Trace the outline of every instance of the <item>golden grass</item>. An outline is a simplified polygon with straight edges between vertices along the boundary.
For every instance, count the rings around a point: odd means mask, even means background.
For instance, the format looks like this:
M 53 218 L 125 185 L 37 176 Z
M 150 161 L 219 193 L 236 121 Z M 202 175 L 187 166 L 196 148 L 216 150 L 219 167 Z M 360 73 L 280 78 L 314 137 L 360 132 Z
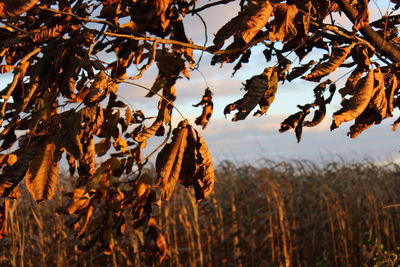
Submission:
M 197 206 L 192 192 L 180 187 L 169 202 L 156 212 L 156 217 L 169 245 L 169 251 L 163 265 L 168 266 L 352 266 L 397 266 L 396 251 L 400 238 L 400 207 L 385 207 L 400 202 L 400 165 L 379 166 L 369 163 L 344 165 L 335 163 L 319 168 L 307 161 L 302 161 L 278 164 L 265 161 L 261 167 L 238 166 L 224 161 L 217 169 L 215 192 L 208 199 Z M 128 227 L 125 235 L 116 239 L 114 253 L 109 256 L 103 255 L 100 248 L 94 247 L 89 251 L 81 252 L 72 238 L 74 233 L 64 226 L 66 218 L 55 214 L 55 207 L 61 206 L 63 200 L 60 193 L 55 200 L 36 205 L 25 194 L 23 200 L 11 203 L 10 214 L 9 237 L 0 241 L 0 266 L 147 266 L 145 255 L 140 254 L 144 236 L 142 232 Z M 388 265 L 378 265 L 382 262 Z

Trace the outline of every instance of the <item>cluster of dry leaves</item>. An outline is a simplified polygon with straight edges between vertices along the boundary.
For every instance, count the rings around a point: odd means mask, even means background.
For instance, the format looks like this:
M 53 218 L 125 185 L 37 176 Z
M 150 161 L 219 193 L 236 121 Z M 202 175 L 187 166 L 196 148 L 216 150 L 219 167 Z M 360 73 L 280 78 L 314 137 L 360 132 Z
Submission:
M 355 121 L 349 132 L 351 137 L 391 116 L 395 108 L 400 106 L 398 87 L 399 40 L 397 26 L 400 22 L 397 16 L 388 16 L 369 24 L 368 0 L 329 0 L 272 1 L 260 0 L 237 1 L 241 11 L 216 33 L 211 47 L 195 46 L 185 33 L 184 17 L 190 14 L 198 14 L 215 6 L 234 1 L 215 1 L 198 8 L 196 0 L 68 0 L 0 0 L 0 74 L 12 73 L 12 81 L 1 90 L 0 115 L 1 164 L 0 193 L 3 198 L 18 198 L 18 187 L 23 179 L 33 199 L 38 202 L 52 198 L 56 191 L 60 160 L 65 157 L 68 162 L 71 176 L 78 172 L 74 191 L 66 194 L 67 203 L 56 211 L 69 217 L 66 225 L 74 230 L 81 249 L 88 249 L 96 243 L 102 244 L 105 253 L 112 253 L 113 238 L 123 234 L 129 213 L 134 227 L 147 226 L 147 241 L 143 250 L 162 259 L 166 254 L 166 243 L 152 216 L 152 209 L 170 198 L 177 183 L 193 187 L 198 201 L 204 200 L 212 191 L 214 182 L 213 164 L 207 146 L 197 130 L 185 118 L 172 130 L 171 118 L 176 97 L 175 84 L 180 77 L 190 78 L 190 71 L 195 69 L 194 48 L 214 55 L 210 64 L 236 62 L 235 71 L 250 60 L 252 47 L 260 43 L 265 45 L 264 54 L 267 62 L 275 62 L 261 73 L 248 79 L 244 85 L 245 95 L 225 108 L 225 115 L 235 111 L 233 121 L 243 120 L 258 106 L 254 115 L 260 116 L 266 114 L 276 95 L 279 83 L 300 78 L 318 83 L 313 91 L 315 99 L 312 103 L 298 106 L 300 110 L 281 123 L 281 132 L 293 129 L 300 142 L 303 127 L 313 127 L 322 122 L 326 114 L 326 105 L 330 103 L 336 92 L 336 84 L 325 77 L 339 68 L 351 68 L 344 88 L 338 90 L 342 97 L 342 108 L 333 114 L 332 130 L 344 122 Z M 118 86 L 126 82 L 139 90 L 148 89 L 146 97 L 159 97 L 157 116 L 153 119 L 134 109 L 118 97 Z M 202 114 L 194 121 L 205 129 L 213 113 L 212 91 L 207 87 L 200 102 L 193 106 L 202 106 Z M 352 31 L 325 22 L 333 12 L 343 11 L 353 22 Z M 159 70 L 151 89 L 130 81 L 138 79 L 154 64 Z M 7 235 L 7 211 L 10 200 L 4 200 L 0 207 L 0 236 Z M 164 142 L 146 157 L 141 152 L 153 136 L 165 136 Z M 156 161 L 157 177 L 150 177 L 143 168 L 147 162 L 160 148 Z M 311 57 L 308 63 L 295 66 L 288 56 L 293 51 L 300 60 Z M 312 51 L 324 49 L 327 53 L 320 59 L 314 59 Z M 98 165 L 96 159 L 103 156 L 109 157 Z M 232 36 L 234 41 L 221 50 Z M 308 114 L 313 114 L 313 119 L 307 120 Z

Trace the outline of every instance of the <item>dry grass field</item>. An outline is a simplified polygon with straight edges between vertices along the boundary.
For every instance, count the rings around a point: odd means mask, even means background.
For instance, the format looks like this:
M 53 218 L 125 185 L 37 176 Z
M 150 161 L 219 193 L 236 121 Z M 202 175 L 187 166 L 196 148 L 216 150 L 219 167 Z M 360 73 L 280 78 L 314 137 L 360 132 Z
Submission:
M 167 206 L 156 211 L 156 218 L 169 245 L 167 256 L 160 266 L 322 266 L 399 266 L 398 247 L 400 243 L 400 206 L 394 205 L 400 202 L 400 165 L 392 164 L 383 166 L 370 163 L 348 164 L 332 163 L 320 168 L 307 161 L 293 161 L 289 163 L 278 163 L 265 161 L 258 167 L 240 166 L 227 162 L 221 163 L 217 169 L 215 192 L 205 201 L 197 205 L 192 192 L 181 187 Z M 95 247 L 85 252 L 80 251 L 73 237 L 73 232 L 64 225 L 66 218 L 54 213 L 55 208 L 62 205 L 63 198 L 60 191 L 54 200 L 37 205 L 32 202 L 27 195 L 17 202 L 11 202 L 9 216 L 9 236 L 0 241 L 0 266 L 146 266 L 150 264 L 141 250 L 144 240 L 143 232 L 131 229 L 128 221 L 125 235 L 113 241 L 116 245 L 112 255 L 104 255 L 99 247 Z

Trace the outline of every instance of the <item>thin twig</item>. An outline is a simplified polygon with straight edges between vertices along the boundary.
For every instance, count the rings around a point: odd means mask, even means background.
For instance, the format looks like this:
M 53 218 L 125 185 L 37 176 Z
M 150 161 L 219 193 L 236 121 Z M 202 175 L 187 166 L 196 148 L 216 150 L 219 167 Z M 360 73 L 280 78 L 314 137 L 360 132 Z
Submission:
M 74 17 L 76 19 L 87 22 L 98 23 L 107 25 L 114 28 L 118 28 L 117 26 L 108 21 L 104 20 L 90 19 L 78 16 L 78 15 L 69 12 L 65 12 L 47 8 L 41 7 L 37 7 L 37 8 L 42 10 L 51 12 L 57 14 L 65 15 Z
M 103 32 L 101 33 L 108 36 L 124 38 L 135 40 L 140 40 L 152 42 L 156 42 L 162 44 L 169 44 L 176 45 L 189 48 L 196 50 L 199 50 L 218 55 L 219 54 L 229 54 L 247 50 L 248 48 L 253 46 L 258 43 L 262 42 L 270 37 L 266 36 L 265 36 L 261 38 L 257 39 L 254 40 L 245 46 L 241 48 L 237 48 L 224 50 L 211 51 L 208 47 L 187 43 L 169 39 L 164 39 L 152 37 L 143 37 L 124 34 L 120 34 L 109 32 Z

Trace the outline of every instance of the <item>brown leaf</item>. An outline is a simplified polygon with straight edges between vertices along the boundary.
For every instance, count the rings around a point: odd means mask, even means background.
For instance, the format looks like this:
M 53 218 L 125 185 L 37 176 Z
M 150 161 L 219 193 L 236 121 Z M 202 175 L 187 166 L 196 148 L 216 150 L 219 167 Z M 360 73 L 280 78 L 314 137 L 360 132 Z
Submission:
M 67 112 L 62 118 L 61 125 L 62 123 L 62 127 L 60 131 L 60 140 L 61 146 L 65 148 L 75 159 L 80 159 L 83 154 L 81 142 L 81 136 L 80 132 L 81 128 L 81 115 L 77 113 L 73 112 L 74 113 Z
M 355 21 L 352 28 L 354 32 L 356 32 L 364 27 L 369 24 L 369 17 L 368 4 L 368 0 L 361 0 L 358 5 L 357 7 L 358 13 L 355 19 Z
M 245 88 L 247 92 L 243 97 L 243 98 L 227 106 L 224 111 L 225 115 L 229 113 L 233 110 L 237 109 L 238 111 L 233 117 L 232 121 L 242 120 L 246 118 L 251 111 L 259 104 L 261 109 L 258 113 L 264 114 L 268 109 L 270 104 L 273 100 L 276 92 L 277 86 L 277 74 L 275 68 L 271 67 L 272 68 L 266 68 L 262 74 L 254 76 L 250 79 L 246 81 Z
M 339 93 L 340 93 L 342 97 L 345 97 L 347 95 L 353 95 L 355 88 L 357 84 L 361 78 L 364 73 L 361 68 L 356 68 L 351 74 L 347 80 L 344 87 L 340 89 L 339 88 Z
M 268 110 L 273 101 L 274 101 L 278 86 L 278 74 L 275 70 L 275 69 L 270 68 L 267 73 L 268 77 L 268 84 L 263 96 L 259 102 L 259 104 L 260 110 L 257 110 L 254 114 L 254 116 L 261 116 L 265 114 Z
M 15 17 L 27 11 L 33 7 L 38 1 L 39 0 L 2 0 L 0 3 L 0 19 L 3 18 L 10 18 Z
M 196 150 L 197 154 L 196 159 L 196 172 L 194 178 L 194 186 L 196 198 L 197 201 L 202 201 L 212 192 L 214 185 L 215 178 L 213 165 L 211 155 L 206 144 L 204 140 L 199 133 L 192 128 L 195 132 L 196 136 Z
M 106 74 L 104 70 L 100 70 L 96 75 L 94 80 L 89 89 L 89 93 L 85 96 L 84 103 L 87 104 L 91 104 L 103 100 L 109 92 L 110 91 L 115 91 L 115 90 L 111 88 L 114 86 L 111 80 Z
M 227 23 L 217 32 L 213 41 L 214 45 L 211 50 L 215 51 L 220 49 L 224 44 L 225 41 L 233 35 L 235 40 L 233 45 L 230 47 L 241 47 L 244 45 L 249 43 L 254 37 L 267 23 L 273 11 L 273 8 L 269 1 L 251 1 L 245 6 L 244 10 L 240 12 L 237 16 L 233 18 Z
M 32 197 L 37 203 L 46 199 L 50 199 L 54 196 L 57 182 L 58 178 L 58 159 L 55 158 L 56 148 L 55 137 L 53 136 L 46 139 L 46 141 L 42 144 L 37 144 L 39 145 L 38 149 L 34 158 L 29 165 L 29 167 L 25 177 L 25 182 L 26 186 Z
M 24 178 L 32 159 L 34 159 L 39 148 L 39 145 L 32 144 L 18 159 L 11 167 L 4 169 L 3 173 L 0 177 L 0 195 L 3 197 L 12 197 L 14 190 L 22 179 Z
M 13 65 L 0 65 L 0 73 L 3 74 L 9 72 L 15 68 L 15 66 Z
M 351 45 L 344 47 L 337 47 L 333 48 L 332 54 L 327 62 L 322 63 L 315 66 L 308 75 L 304 76 L 304 79 L 314 81 L 318 81 L 323 77 L 331 73 L 332 72 L 342 64 L 349 55 L 354 45 L 355 44 L 351 44 Z
M 157 64 L 159 72 L 154 83 L 151 88 L 151 91 L 145 97 L 151 97 L 163 89 L 169 89 L 174 86 L 178 78 L 180 73 L 185 70 L 185 66 L 184 61 L 180 56 L 170 53 L 163 51 L 157 51 L 157 57 L 156 55 Z
M 364 78 L 360 79 L 356 86 L 354 94 L 347 105 L 346 105 L 340 110 L 334 113 L 333 119 L 334 119 L 331 126 L 331 130 L 335 129 L 335 128 L 339 127 L 342 122 L 347 122 L 359 116 L 365 109 L 368 105 L 371 99 L 374 87 L 374 71 L 370 70 Z
M 394 96 L 398 89 L 398 81 L 397 76 L 389 73 L 384 73 L 384 78 L 386 90 L 387 108 L 387 115 L 391 117 L 392 115 L 394 106 L 393 103 Z
M 158 129 L 162 126 L 163 122 L 160 118 L 157 118 L 150 127 L 146 128 L 139 133 L 138 134 L 138 135 L 134 137 L 134 140 L 138 142 L 143 142 L 145 141 L 154 135 Z
M 350 130 L 348 134 L 351 138 L 355 138 L 361 133 L 365 130 L 376 124 L 380 123 L 382 119 L 379 113 L 375 112 L 377 111 L 371 108 L 366 108 L 363 113 L 355 119 L 355 123 L 350 128 Z
M 206 89 L 203 96 L 201 101 L 192 106 L 197 107 L 201 105 L 203 106 L 202 114 L 195 120 L 195 124 L 203 126 L 204 130 L 208 123 L 209 122 L 213 112 L 212 91 L 208 88 L 206 88 Z
M 269 38 L 272 42 L 277 41 L 281 41 L 285 42 L 289 40 L 294 37 L 297 33 L 296 27 L 294 23 L 294 19 L 298 11 L 296 5 L 292 4 L 289 5 L 285 3 L 281 3 L 274 6 L 274 15 L 275 19 L 271 23 L 271 28 L 269 32 Z
M 387 117 L 387 102 L 385 88 L 385 84 L 384 77 L 380 69 L 381 68 L 377 68 L 374 73 L 375 82 L 371 101 L 372 107 L 380 116 L 380 121 L 385 118 Z
M 99 142 L 95 144 L 95 150 L 96 154 L 100 157 L 106 154 L 111 147 L 111 142 L 109 138 L 105 138 L 99 141 Z
M 171 143 L 163 148 L 159 155 L 157 157 L 157 162 L 159 162 L 157 170 L 157 177 L 156 186 L 161 189 L 161 201 L 169 200 L 175 187 L 175 186 L 179 179 L 179 175 L 181 168 L 183 156 L 187 144 L 186 139 L 188 132 L 188 128 L 186 127 L 187 121 L 181 121 L 177 128 L 173 130 L 173 135 Z
M 78 172 L 80 176 L 90 176 L 94 174 L 96 170 L 95 153 L 95 148 L 94 139 L 95 138 L 91 137 L 90 138 L 80 141 L 82 142 L 83 150 L 83 155 L 79 160 L 78 168 Z

